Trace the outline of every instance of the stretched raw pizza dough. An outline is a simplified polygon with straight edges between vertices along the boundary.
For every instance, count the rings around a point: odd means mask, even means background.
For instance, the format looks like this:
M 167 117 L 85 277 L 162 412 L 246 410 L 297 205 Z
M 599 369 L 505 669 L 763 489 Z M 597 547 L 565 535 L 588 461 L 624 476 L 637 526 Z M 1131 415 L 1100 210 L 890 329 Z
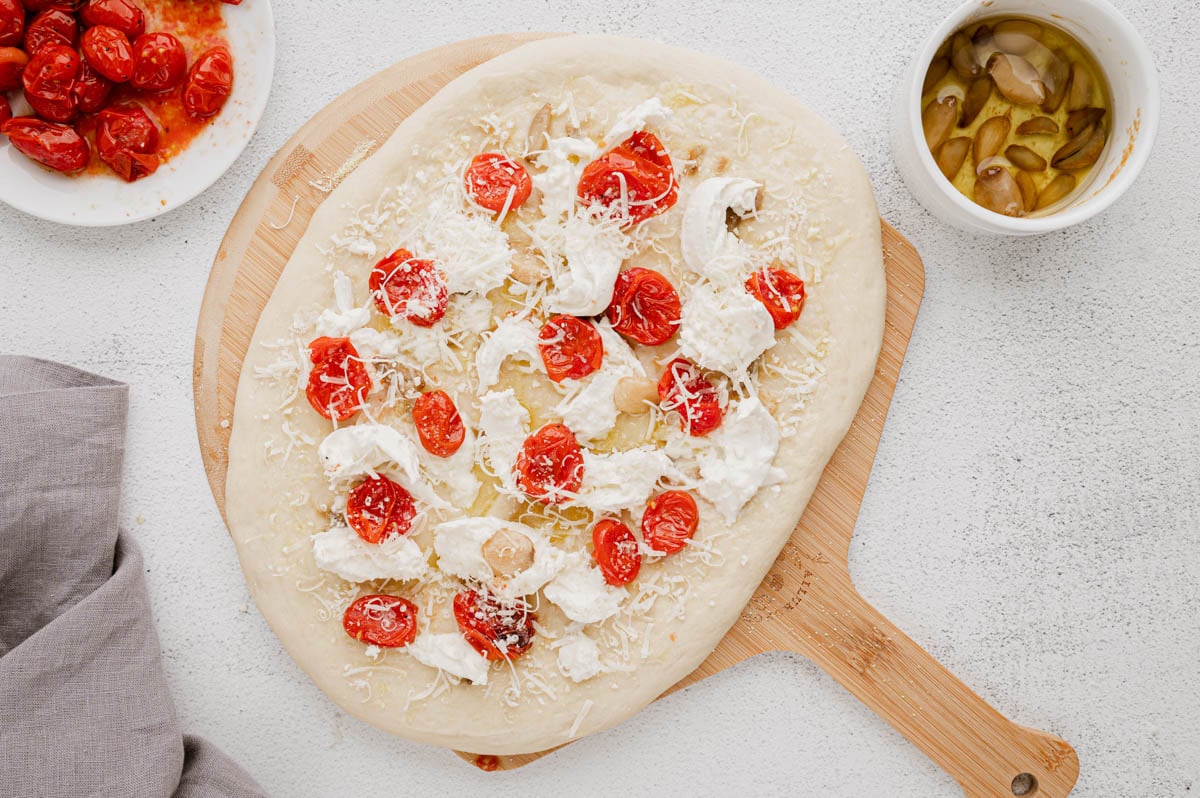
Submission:
M 323 203 L 291 258 L 258 324 L 241 376 L 229 452 L 226 514 L 255 602 L 295 660 L 345 710 L 389 732 L 424 743 L 494 754 L 536 752 L 612 726 L 630 716 L 698 666 L 731 627 L 796 525 L 830 456 L 854 418 L 872 376 L 882 337 L 886 294 L 877 211 L 867 176 L 855 155 L 835 131 L 791 96 L 738 66 L 693 52 L 643 41 L 597 36 L 569 36 L 524 45 L 457 78 L 405 121 L 375 155 L 356 169 Z M 584 631 L 598 646 L 603 672 L 577 683 L 559 666 L 559 648 L 576 636 L 557 607 L 537 596 L 540 629 L 534 648 L 514 662 L 492 665 L 486 686 L 449 677 L 399 649 L 380 652 L 353 640 L 342 631 L 341 614 L 353 597 L 368 592 L 413 593 L 402 581 L 354 585 L 315 566 L 311 538 L 327 529 L 334 500 L 315 450 L 332 427 L 303 401 L 304 344 L 313 337 L 317 312 L 335 307 L 332 277 L 339 270 L 351 276 L 356 304 L 368 308 L 366 276 L 375 261 L 400 245 L 406 217 L 423 209 L 408 188 L 437 185 L 475 153 L 500 147 L 519 157 L 531 117 L 547 102 L 554 108 L 555 126 L 600 140 L 621 114 L 654 97 L 672 112 L 654 131 L 672 155 L 681 188 L 678 206 L 651 221 L 627 264 L 646 265 L 686 282 L 678 231 L 690 195 L 702 179 L 720 174 L 763 183 L 762 217 L 739 233 L 749 244 L 800 265 L 810 293 L 801 320 L 769 350 L 757 370 L 756 389 L 783 433 L 774 465 L 786 474 L 780 483 L 760 490 L 729 526 L 710 502 L 702 501 L 697 546 L 645 565 L 620 615 Z M 455 582 L 439 576 L 418 591 L 423 633 L 456 631 L 448 604 Z M 481 310 L 468 293 L 454 297 L 447 321 L 460 314 L 462 362 L 470 365 L 479 327 L 491 327 L 506 308 L 499 288 L 493 318 L 472 325 Z M 453 394 L 470 428 L 478 422 L 477 386 L 471 367 L 434 369 L 433 381 Z M 536 378 L 506 365 L 506 381 L 533 385 Z M 521 393 L 546 418 L 555 401 Z M 429 555 L 433 539 L 426 529 L 410 535 Z M 588 535 L 570 533 L 564 545 L 580 549 Z M 485 486 L 472 511 L 481 514 L 489 488 Z M 648 354 L 670 355 L 675 342 Z M 623 427 L 644 429 L 642 416 Z M 520 235 L 507 226 L 516 250 Z

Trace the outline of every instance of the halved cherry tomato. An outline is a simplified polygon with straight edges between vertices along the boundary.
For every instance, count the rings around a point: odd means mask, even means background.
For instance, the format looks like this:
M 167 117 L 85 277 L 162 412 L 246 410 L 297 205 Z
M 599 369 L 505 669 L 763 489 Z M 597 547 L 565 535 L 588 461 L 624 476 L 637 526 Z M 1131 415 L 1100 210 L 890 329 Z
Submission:
M 764 305 L 772 317 L 775 329 L 784 329 L 800 317 L 806 296 L 805 285 L 802 279 L 793 273 L 777 267 L 766 267 L 754 273 L 745 283 L 746 290 Z
M 36 16 L 28 25 L 25 32 L 24 49 L 32 58 L 45 46 L 56 45 L 74 47 L 78 37 L 78 25 L 73 15 L 59 8 L 49 8 Z
M 649 346 L 661 345 L 671 338 L 679 326 L 682 308 L 679 295 L 666 277 L 655 271 L 639 267 L 635 267 L 619 273 L 615 283 L 613 298 L 607 312 L 608 318 L 617 332 L 639 343 Z
M 140 106 L 108 108 L 99 113 L 96 134 L 96 145 L 100 158 L 127 182 L 132 182 L 155 172 L 161 162 L 158 154 L 159 134 L 157 126 Z
M 351 490 L 347 498 L 345 514 L 347 522 L 364 541 L 375 545 L 394 535 L 404 535 L 410 531 L 416 510 L 412 496 L 405 488 L 383 475 L 378 475 L 367 479 Z
M 120 83 L 129 81 L 134 71 L 134 61 L 132 48 L 128 39 L 124 33 L 113 27 L 98 25 L 85 30 L 81 40 L 81 50 L 86 60 L 100 75 L 112 81 Z
M 25 29 L 25 9 L 19 0 L 0 0 L 0 46 L 20 46 L 23 40 Z
M 11 91 L 22 86 L 22 74 L 29 61 L 28 55 L 22 50 L 15 47 L 0 47 L 0 93 Z
M 108 26 L 121 31 L 131 40 L 145 33 L 145 18 L 142 9 L 129 0 L 89 0 L 80 11 L 79 16 L 84 25 L 89 27 Z
M 683 358 L 676 358 L 668 364 L 658 384 L 658 390 L 661 408 L 665 411 L 679 411 L 681 428 L 693 436 L 703 436 L 720 426 L 722 415 L 719 393 L 716 388 L 699 370 L 694 364 Z
M 89 65 L 86 59 L 81 59 L 80 74 L 72 86 L 71 90 L 76 99 L 79 111 L 83 113 L 96 113 L 107 105 L 114 84 L 102 76 Z
M 670 490 L 652 498 L 648 503 L 642 519 L 642 531 L 645 542 L 651 549 L 668 554 L 677 553 L 693 537 L 699 522 L 698 508 L 692 496 L 686 492 L 679 490 Z
M 415 400 L 413 411 L 413 416 L 419 439 L 426 450 L 438 457 L 450 457 L 460 448 L 465 439 L 465 427 L 458 411 L 451 397 L 443 391 L 438 390 L 424 393 Z
M 619 145 L 585 167 L 577 188 L 578 199 L 586 205 L 598 204 L 611 209 L 615 206 L 627 224 L 635 224 L 667 210 L 678 200 L 678 189 L 669 155 L 657 137 L 646 131 L 637 131 Z
M 488 593 L 471 590 L 458 592 L 453 601 L 453 611 L 462 635 L 473 648 L 488 660 L 515 659 L 527 651 L 532 646 L 535 634 L 533 624 L 537 616 L 523 599 L 505 601 Z
M 69 125 L 44 121 L 33 117 L 16 117 L 0 125 L 0 133 L 6 135 L 17 150 L 33 160 L 53 170 L 68 173 L 80 171 L 88 165 L 90 154 L 89 144 L 76 130 Z
M 381 594 L 358 597 L 346 610 L 343 617 L 343 627 L 348 635 L 358 641 L 384 648 L 397 648 L 406 646 L 415 639 L 417 631 L 417 607 L 409 600 L 399 597 Z
M 81 70 L 81 59 L 73 48 L 61 45 L 47 45 L 34 54 L 22 75 L 26 99 L 38 115 L 47 121 L 67 122 L 74 118 L 78 111 L 78 99 L 71 89 Z
M 309 355 L 313 365 L 307 384 L 306 395 L 313 408 L 321 415 L 332 420 L 343 421 L 353 416 L 363 404 L 370 389 L 370 378 L 356 349 L 348 338 L 320 337 L 308 344 Z
M 135 67 L 129 83 L 136 89 L 151 92 L 158 92 L 172 89 L 184 80 L 187 70 L 187 56 L 182 44 L 174 35 L 162 32 L 139 35 L 133 42 L 133 53 Z
M 633 533 L 625 524 L 613 519 L 603 519 L 594 526 L 592 535 L 595 560 L 606 582 L 611 585 L 618 586 L 626 585 L 636 577 L 640 569 L 642 557 L 637 540 Z
M 183 92 L 183 105 L 188 114 L 195 118 L 206 118 L 216 115 L 222 108 L 232 91 L 234 76 L 233 59 L 229 49 L 221 45 L 207 51 L 198 58 L 191 68 L 186 79 Z
M 445 315 L 449 293 L 445 277 L 432 261 L 415 258 L 411 252 L 402 248 L 396 250 L 376 264 L 369 277 L 369 286 L 379 311 L 389 316 L 403 318 L 421 327 L 430 327 Z
M 526 494 L 536 500 L 556 504 L 568 502 L 582 485 L 583 471 L 582 450 L 573 433 L 563 424 L 552 423 L 543 427 L 526 439 L 516 461 L 515 468 L 517 485 Z
M 469 198 L 477 205 L 493 212 L 516 209 L 528 199 L 532 190 L 532 182 L 525 168 L 503 153 L 492 152 L 476 155 L 464 175 L 464 187 Z
M 0 93 L 0 127 L 12 117 L 12 113 L 11 106 L 7 98 L 4 94 Z
M 568 378 L 579 379 L 590 374 L 600 367 L 603 359 L 603 342 L 595 326 L 574 316 L 559 315 L 553 317 L 543 325 L 540 331 L 538 348 L 548 376 L 555 383 Z

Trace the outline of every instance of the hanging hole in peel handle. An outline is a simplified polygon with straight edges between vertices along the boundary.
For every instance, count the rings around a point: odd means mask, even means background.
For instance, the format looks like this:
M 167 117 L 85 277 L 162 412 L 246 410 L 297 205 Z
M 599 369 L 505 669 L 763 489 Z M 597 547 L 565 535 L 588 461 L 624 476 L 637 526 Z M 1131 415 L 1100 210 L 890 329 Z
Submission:
M 1012 781 L 1011 786 L 1012 794 L 1016 796 L 1034 796 L 1037 792 L 1038 785 L 1035 777 L 1031 773 L 1023 772 L 1015 776 Z

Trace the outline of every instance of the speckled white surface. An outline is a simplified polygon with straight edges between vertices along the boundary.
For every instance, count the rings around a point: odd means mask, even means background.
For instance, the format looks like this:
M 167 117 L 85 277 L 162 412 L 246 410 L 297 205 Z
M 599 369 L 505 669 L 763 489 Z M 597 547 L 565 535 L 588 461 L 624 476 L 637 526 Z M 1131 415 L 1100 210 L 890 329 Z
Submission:
M 0 349 L 58 359 L 130 382 L 133 393 L 123 519 L 142 542 L 168 674 L 185 727 L 209 737 L 241 761 L 273 796 L 449 794 L 610 796 L 614 794 L 920 796 L 959 794 L 951 780 L 811 664 L 792 654 L 765 655 L 656 704 L 630 722 L 512 774 L 480 774 L 447 753 L 394 740 L 338 712 L 292 664 L 253 607 L 205 482 L 194 437 L 191 398 L 192 337 L 207 272 L 227 224 L 263 164 L 303 121 L 349 86 L 407 55 L 460 38 L 507 30 L 588 30 L 657 37 L 741 61 L 793 91 L 834 123 L 865 159 L 883 215 L 914 242 L 926 260 L 927 290 L 852 546 L 851 567 L 864 595 L 1012 719 L 1061 734 L 1076 746 L 1082 762 L 1079 796 L 1179 796 L 1200 793 L 1200 438 L 1200 312 L 1195 299 L 1200 265 L 1197 138 L 1200 14 L 1191 0 L 1117 0 L 1159 59 L 1164 113 L 1158 146 L 1139 184 L 1111 210 L 1080 228 L 1031 240 L 981 239 L 947 229 L 915 204 L 889 161 L 888 124 L 893 83 L 909 50 L 957 0 L 826 0 L 732 3 L 701 0 L 684 14 L 651 0 L 583 5 L 566 1 L 404 3 L 361 0 L 284 0 L 276 4 L 279 56 L 275 90 L 258 135 L 236 166 L 203 197 L 159 220 L 113 231 L 75 230 L 39 222 L 0 206 Z

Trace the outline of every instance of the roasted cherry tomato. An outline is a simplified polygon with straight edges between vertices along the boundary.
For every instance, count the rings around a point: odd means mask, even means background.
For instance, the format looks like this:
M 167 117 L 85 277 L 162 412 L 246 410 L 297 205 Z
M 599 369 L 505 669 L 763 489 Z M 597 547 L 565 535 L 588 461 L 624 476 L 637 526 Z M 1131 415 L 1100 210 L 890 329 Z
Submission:
M 409 532 L 416 514 L 416 508 L 411 494 L 400 485 L 381 474 L 367 479 L 351 490 L 347 498 L 345 513 L 347 522 L 365 542 L 375 544 L 395 535 L 403 535 Z
M 25 28 L 25 9 L 19 0 L 0 0 L 0 47 L 21 46 L 24 36 Z
M 113 27 L 99 25 L 85 30 L 81 40 L 81 50 L 86 60 L 100 75 L 114 82 L 121 83 L 129 81 L 134 71 L 134 62 L 132 46 L 124 33 Z
M 465 439 L 465 427 L 460 415 L 451 397 L 443 391 L 438 390 L 424 393 L 415 400 L 413 411 L 413 417 L 419 438 L 424 448 L 430 453 L 440 457 L 450 457 L 460 448 Z
M 11 106 L 7 98 L 4 94 L 0 93 L 0 127 L 12 117 L 12 113 Z
M 28 25 L 25 33 L 24 48 L 31 58 L 46 46 L 55 45 L 74 47 L 78 37 L 78 25 L 73 15 L 59 8 L 50 8 L 38 14 Z
M 432 261 L 415 258 L 407 249 L 398 249 L 376 264 L 369 277 L 369 286 L 379 311 L 389 316 L 403 318 L 421 327 L 430 327 L 445 315 L 449 294 L 445 277 Z
M 186 79 L 183 92 L 183 105 L 188 114 L 195 118 L 206 118 L 216 115 L 221 109 L 232 92 L 234 74 L 232 54 L 225 46 L 218 46 L 207 51 L 198 58 L 191 68 Z
M 322 337 L 311 342 L 308 348 L 310 358 L 313 364 L 307 384 L 306 395 L 313 408 L 321 415 L 332 420 L 343 421 L 353 416 L 365 401 L 370 388 L 370 378 L 357 351 L 349 339 Z
M 35 13 L 43 11 L 48 9 L 55 8 L 68 12 L 74 12 L 81 6 L 84 0 L 23 0 L 23 4 L 28 11 Z
M 406 646 L 415 639 L 417 631 L 417 607 L 409 600 L 399 597 L 381 594 L 358 597 L 346 610 L 343 617 L 343 627 L 348 635 L 358 641 L 384 648 L 397 648 Z
M 635 224 L 667 210 L 678 200 L 678 189 L 669 155 L 657 137 L 646 131 L 637 131 L 621 144 L 588 165 L 583 171 L 577 190 L 579 200 L 586 205 L 598 204 L 617 211 L 627 224 Z
M 520 164 L 502 153 L 491 152 L 476 155 L 464 175 L 464 187 L 469 198 L 477 205 L 493 212 L 516 209 L 528 199 L 532 190 L 532 182 L 525 168 Z
M 527 651 L 532 645 L 535 633 L 533 624 L 537 616 L 523 599 L 505 601 L 497 596 L 472 590 L 458 592 L 453 601 L 454 615 L 463 636 L 471 646 L 488 660 L 515 659 Z
M 706 435 L 720 425 L 722 417 L 719 394 L 715 386 L 705 378 L 694 364 L 683 358 L 676 358 L 668 364 L 658 384 L 658 393 L 663 411 L 677 411 L 680 415 L 682 429 L 695 437 Z
M 180 84 L 184 80 L 187 70 L 187 56 L 182 44 L 176 37 L 168 33 L 158 32 L 138 36 L 133 43 L 133 53 L 135 67 L 129 83 L 136 89 L 151 92 L 166 91 Z
M 526 439 L 516 461 L 515 468 L 517 486 L 530 497 L 543 502 L 556 504 L 570 501 L 581 486 L 583 475 L 583 463 L 582 450 L 573 433 L 563 424 L 552 423 L 543 427 Z
M 805 285 L 802 279 L 796 275 L 783 269 L 774 267 L 766 267 L 754 273 L 745 283 L 746 290 L 764 305 L 772 317 L 775 329 L 784 329 L 799 318 L 806 298 Z
M 22 50 L 15 47 L 0 47 L 0 94 L 22 87 L 22 74 L 29 61 L 28 55 Z
M 81 65 L 79 77 L 74 82 L 71 90 L 76 99 L 79 112 L 89 114 L 98 112 L 107 105 L 114 84 L 102 76 L 89 65 L 86 59 L 81 59 Z
M 96 135 L 96 145 L 100 158 L 127 182 L 132 182 L 155 172 L 161 162 L 158 153 L 159 129 L 140 106 L 106 108 L 99 114 Z
M 635 267 L 620 273 L 617 278 L 612 301 L 607 311 L 608 318 L 617 332 L 639 343 L 649 346 L 661 345 L 672 337 L 679 325 L 682 309 L 679 295 L 669 281 L 659 272 L 639 267 Z
M 23 80 L 26 98 L 37 114 L 47 121 L 67 122 L 74 118 L 78 110 L 78 99 L 71 89 L 81 70 L 81 59 L 71 47 L 60 45 L 47 45 L 34 54 L 23 74 Z
M 89 0 L 80 11 L 79 16 L 84 25 L 89 27 L 108 26 L 121 31 L 131 40 L 141 36 L 145 31 L 145 20 L 143 10 L 129 0 Z
M 603 343 L 598 331 L 592 324 L 573 316 L 559 315 L 553 317 L 543 325 L 540 331 L 538 348 L 548 376 L 553 382 L 560 382 L 566 378 L 579 379 L 593 372 L 600 367 L 603 359 Z
M 16 117 L 0 125 L 0 133 L 6 135 L 17 150 L 33 160 L 53 170 L 68 173 L 80 171 L 88 165 L 90 154 L 89 144 L 75 129 L 68 125 L 44 121 L 33 117 Z
M 606 582 L 611 585 L 618 586 L 626 585 L 636 577 L 641 567 L 642 557 L 638 542 L 632 531 L 624 524 L 614 519 L 603 519 L 594 526 L 592 535 L 595 560 Z
M 690 494 L 680 490 L 670 490 L 652 498 L 648 503 L 642 518 L 642 531 L 645 542 L 651 549 L 668 554 L 677 553 L 693 536 L 700 520 L 696 503 Z

